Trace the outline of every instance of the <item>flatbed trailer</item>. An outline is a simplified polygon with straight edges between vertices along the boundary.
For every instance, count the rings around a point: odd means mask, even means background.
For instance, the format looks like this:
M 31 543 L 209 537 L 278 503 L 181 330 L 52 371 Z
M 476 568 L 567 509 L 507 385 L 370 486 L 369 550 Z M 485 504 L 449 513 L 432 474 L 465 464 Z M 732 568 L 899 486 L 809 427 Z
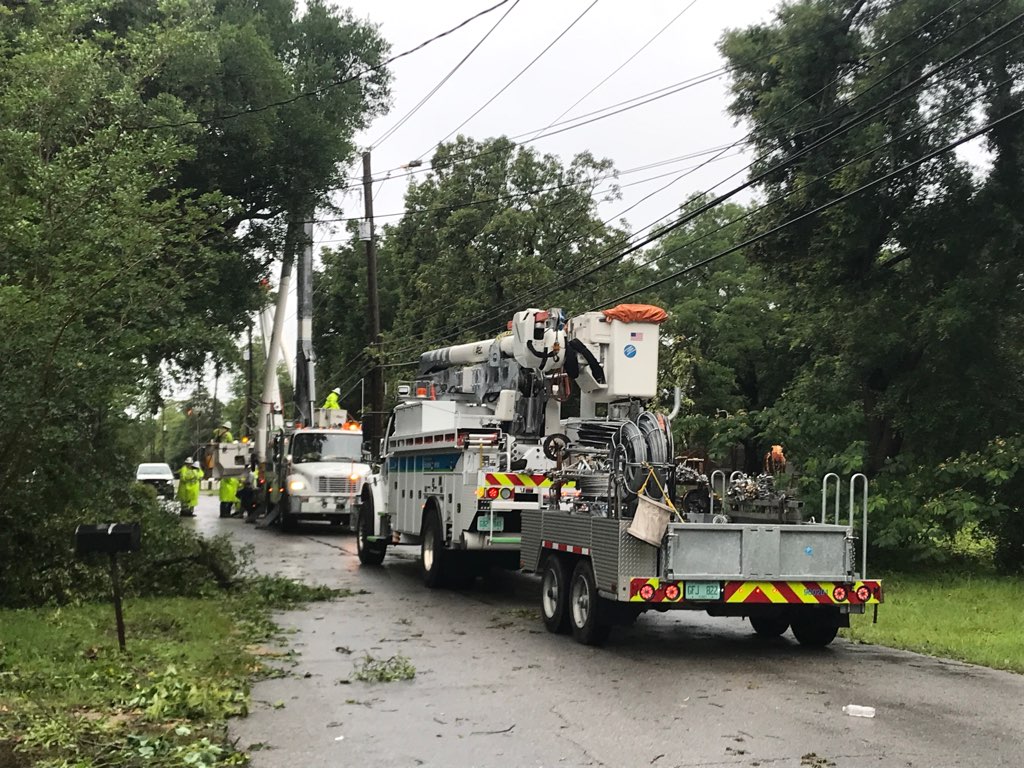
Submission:
M 780 636 L 789 628 L 802 645 L 821 646 L 831 643 L 840 627 L 849 626 L 849 616 L 883 602 L 882 582 L 865 578 L 866 556 L 857 569 L 853 498 L 851 494 L 850 518 L 842 525 L 835 515 L 832 522 L 778 523 L 714 523 L 668 522 L 658 547 L 631 535 L 632 518 L 601 517 L 548 509 L 536 509 L 522 514 L 522 568 L 542 575 L 541 614 L 547 628 L 554 632 L 571 632 L 579 642 L 597 645 L 605 640 L 614 625 L 629 623 L 646 610 L 699 610 L 714 616 L 747 617 L 758 635 Z M 864 479 L 861 547 L 866 539 L 866 483 Z M 822 520 L 827 519 L 823 501 Z

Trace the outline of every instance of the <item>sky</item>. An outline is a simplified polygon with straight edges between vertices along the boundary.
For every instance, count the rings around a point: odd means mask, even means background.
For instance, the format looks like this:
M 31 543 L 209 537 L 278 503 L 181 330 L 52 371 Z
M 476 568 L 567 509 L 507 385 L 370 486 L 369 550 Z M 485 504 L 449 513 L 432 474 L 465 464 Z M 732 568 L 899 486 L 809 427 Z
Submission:
M 415 160 L 429 161 L 430 150 L 496 93 L 579 16 L 585 14 L 536 63 L 458 132 L 477 139 L 503 135 L 530 138 L 585 96 L 561 122 L 712 72 L 724 65 L 715 45 L 726 30 L 769 20 L 775 0 L 609 0 L 585 0 L 520 0 L 482 45 L 427 103 L 389 138 L 377 140 L 409 112 L 512 6 L 514 0 L 392 65 L 392 110 L 355 139 L 361 147 L 371 147 L 375 178 L 407 172 L 398 167 Z M 726 145 L 743 137 L 746 131 L 727 114 L 728 77 L 721 75 L 681 91 L 590 124 L 530 142 L 538 151 L 554 154 L 566 162 L 583 150 L 611 160 L 620 172 Z M 626 218 L 635 232 L 667 217 L 690 194 L 711 189 L 726 189 L 741 180 L 750 157 L 736 148 L 672 184 L 673 180 L 711 155 L 622 174 L 622 199 L 600 206 L 605 219 Z M 495 4 L 496 0 L 353 0 L 337 3 L 378 26 L 397 54 Z M 374 210 L 379 225 L 397 220 L 409 178 L 398 177 L 375 184 Z M 353 191 L 337 195 L 346 217 L 362 215 L 361 192 Z M 319 225 L 315 233 L 317 244 L 330 246 L 346 238 L 339 224 L 334 230 Z M 656 39 L 592 93 L 588 93 L 660 32 Z M 362 168 L 354 165 L 349 172 L 358 180 Z

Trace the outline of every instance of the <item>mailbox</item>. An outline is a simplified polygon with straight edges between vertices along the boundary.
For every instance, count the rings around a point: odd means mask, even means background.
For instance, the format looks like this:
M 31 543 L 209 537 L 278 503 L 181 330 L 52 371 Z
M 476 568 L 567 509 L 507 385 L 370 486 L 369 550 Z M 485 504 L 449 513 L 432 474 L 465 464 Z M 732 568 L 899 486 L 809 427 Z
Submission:
M 123 552 L 134 552 L 140 548 L 141 540 L 141 527 L 139 523 L 134 523 L 87 524 L 79 525 L 75 531 L 75 553 L 79 556 L 95 553 L 112 554 Z

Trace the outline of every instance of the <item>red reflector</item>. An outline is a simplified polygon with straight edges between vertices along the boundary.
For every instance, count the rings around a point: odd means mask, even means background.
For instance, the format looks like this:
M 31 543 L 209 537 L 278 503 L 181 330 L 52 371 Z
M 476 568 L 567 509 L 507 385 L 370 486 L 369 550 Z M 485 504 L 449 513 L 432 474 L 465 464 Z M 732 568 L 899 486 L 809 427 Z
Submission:
M 862 602 L 866 602 L 870 599 L 871 595 L 870 591 L 867 586 L 862 586 L 858 588 L 856 592 L 857 596 Z
M 678 585 L 672 584 L 665 587 L 665 595 L 668 600 L 672 601 L 677 600 L 680 594 L 680 590 Z
M 487 489 L 486 494 L 487 498 L 492 499 L 498 498 L 500 491 L 500 489 L 496 487 L 491 487 Z
M 549 319 L 550 315 L 549 311 L 538 311 L 535 315 L 535 322 L 539 323 L 543 322 Z
M 832 594 L 833 598 L 836 602 L 845 602 L 848 596 L 848 592 L 846 588 L 842 586 L 836 586 L 833 590 Z
M 645 584 L 640 590 L 639 594 L 643 600 L 650 600 L 654 595 L 655 591 L 654 587 L 649 584 Z

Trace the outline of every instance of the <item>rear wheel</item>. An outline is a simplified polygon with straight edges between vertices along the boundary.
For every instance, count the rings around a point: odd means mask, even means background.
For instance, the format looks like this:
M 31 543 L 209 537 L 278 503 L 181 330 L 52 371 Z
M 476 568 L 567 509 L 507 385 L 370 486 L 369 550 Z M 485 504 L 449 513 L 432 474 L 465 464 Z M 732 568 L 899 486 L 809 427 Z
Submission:
M 600 645 L 606 641 L 611 629 L 603 599 L 598 595 L 591 562 L 582 558 L 575 567 L 571 581 L 569 599 L 569 617 L 573 636 L 577 641 L 587 645 Z
M 448 553 L 445 549 L 440 517 L 435 508 L 429 508 L 425 516 L 421 549 L 421 560 L 423 580 L 426 586 L 430 588 L 437 588 L 443 585 L 445 567 Z
M 778 616 L 751 616 L 749 620 L 754 632 L 759 636 L 769 638 L 774 638 L 779 637 L 786 632 L 789 627 L 789 622 L 786 618 Z
M 358 512 L 356 530 L 357 553 L 361 563 L 367 565 L 380 565 L 384 560 L 386 553 L 386 543 L 382 541 L 369 541 L 368 537 L 374 535 L 373 520 L 372 516 L 374 512 L 371 501 L 365 498 Z
M 569 580 L 566 565 L 562 558 L 556 555 L 552 555 L 547 558 L 543 571 L 541 587 L 541 612 L 543 621 L 548 631 L 555 633 L 566 633 L 569 629 Z
M 837 635 L 839 627 L 839 619 L 838 612 L 826 609 L 819 609 L 806 611 L 794 616 L 791 622 L 791 627 L 793 634 L 801 645 L 812 647 L 823 647 L 829 645 Z

